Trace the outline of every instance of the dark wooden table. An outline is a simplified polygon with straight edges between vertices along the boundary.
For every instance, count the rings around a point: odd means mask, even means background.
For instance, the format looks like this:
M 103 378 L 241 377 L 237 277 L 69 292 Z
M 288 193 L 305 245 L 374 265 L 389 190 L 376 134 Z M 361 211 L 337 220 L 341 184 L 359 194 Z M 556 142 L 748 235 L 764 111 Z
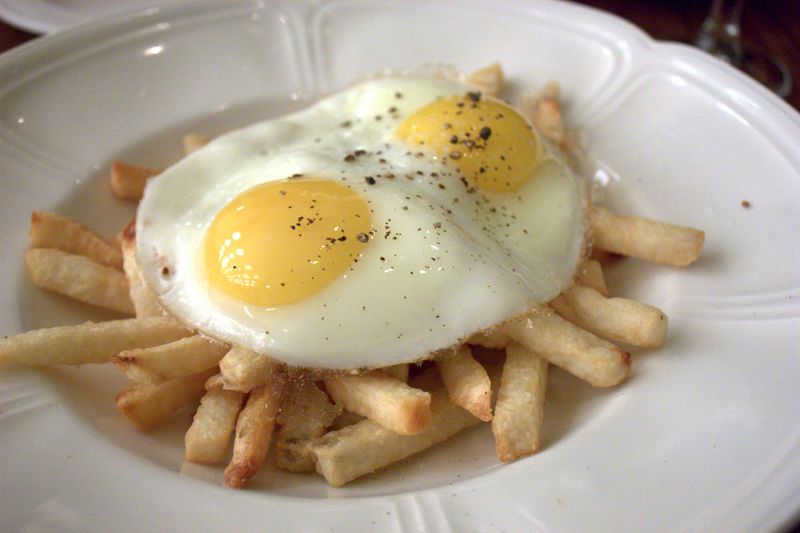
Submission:
M 788 66 L 795 83 L 795 89 L 787 99 L 790 105 L 800 112 L 800 1 L 768 0 L 751 0 L 745 8 L 742 27 L 742 39 L 744 44 L 779 58 Z M 580 3 L 614 13 L 634 23 L 655 38 L 660 40 L 692 42 L 709 10 L 711 0 L 579 0 Z M 36 35 L 17 29 L 0 21 L 0 53 L 33 39 Z M 800 524 L 789 531 L 800 533 Z
M 800 111 L 800 42 L 800 0 L 750 0 L 745 7 L 742 28 L 742 39 L 744 44 L 779 58 L 788 66 L 796 85 L 795 89 L 787 99 L 790 105 Z M 673 41 L 692 42 L 709 10 L 711 0 L 579 0 L 577 2 L 614 13 L 632 22 L 657 39 Z M 0 53 L 33 39 L 37 36 L 0 21 Z

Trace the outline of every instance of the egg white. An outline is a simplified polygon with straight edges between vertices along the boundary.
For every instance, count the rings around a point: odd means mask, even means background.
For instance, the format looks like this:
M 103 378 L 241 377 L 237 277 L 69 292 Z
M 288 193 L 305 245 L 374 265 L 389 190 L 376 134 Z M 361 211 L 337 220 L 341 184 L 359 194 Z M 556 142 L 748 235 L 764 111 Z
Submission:
M 581 256 L 586 225 L 584 185 L 550 149 L 536 176 L 512 194 L 475 192 L 463 184 L 457 171 L 444 161 L 394 140 L 391 133 L 411 112 L 439 97 L 465 93 L 464 86 L 439 80 L 411 78 L 387 78 L 363 83 L 325 99 L 304 111 L 228 133 L 175 164 L 149 183 L 137 214 L 137 257 L 146 280 L 169 311 L 187 324 L 213 337 L 260 351 L 291 365 L 327 369 L 377 367 L 418 360 L 438 350 L 455 345 L 473 333 L 502 322 L 556 296 L 570 285 Z M 212 289 L 205 276 L 202 249 L 206 231 L 217 212 L 243 192 L 259 184 L 299 175 L 299 179 L 331 179 L 348 185 L 371 205 L 375 233 L 354 267 L 317 294 L 291 305 L 269 308 L 247 304 Z M 369 185 L 364 177 L 373 176 L 376 184 Z M 360 149 L 367 153 L 347 158 Z

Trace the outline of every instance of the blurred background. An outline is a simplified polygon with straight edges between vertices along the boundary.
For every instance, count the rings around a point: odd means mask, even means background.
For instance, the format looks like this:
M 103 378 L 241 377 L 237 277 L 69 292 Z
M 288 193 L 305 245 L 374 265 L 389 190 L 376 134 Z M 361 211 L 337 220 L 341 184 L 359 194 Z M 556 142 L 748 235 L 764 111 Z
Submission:
M 794 82 L 794 88 L 785 100 L 796 110 L 800 110 L 800 0 L 747 0 L 742 3 L 740 38 L 745 49 L 774 59 L 783 64 Z M 711 11 L 713 0 L 576 0 L 579 3 L 613 13 L 637 25 L 655 39 L 688 43 L 694 43 L 703 24 Z M 735 2 L 729 0 L 723 3 L 730 9 Z

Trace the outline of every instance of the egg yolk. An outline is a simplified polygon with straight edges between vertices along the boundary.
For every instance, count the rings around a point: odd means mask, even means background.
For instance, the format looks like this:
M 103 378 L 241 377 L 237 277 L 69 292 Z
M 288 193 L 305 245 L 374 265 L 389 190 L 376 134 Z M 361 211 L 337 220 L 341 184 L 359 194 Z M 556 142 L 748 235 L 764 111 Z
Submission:
M 304 299 L 320 291 L 348 270 L 356 262 L 370 238 L 371 224 L 369 205 L 351 188 L 331 181 L 287 180 L 263 184 L 244 192 L 221 210 L 212 221 L 206 236 L 204 254 L 206 273 L 211 286 L 230 296 L 255 305 L 271 307 L 290 304 Z
M 480 93 L 461 95 L 437 100 L 419 109 L 406 119 L 395 131 L 396 137 L 407 143 L 425 147 L 457 167 L 465 177 L 482 190 L 501 193 L 512 192 L 521 186 L 534 172 L 539 164 L 540 156 L 540 144 L 537 134 L 517 112 L 500 102 L 481 98 Z

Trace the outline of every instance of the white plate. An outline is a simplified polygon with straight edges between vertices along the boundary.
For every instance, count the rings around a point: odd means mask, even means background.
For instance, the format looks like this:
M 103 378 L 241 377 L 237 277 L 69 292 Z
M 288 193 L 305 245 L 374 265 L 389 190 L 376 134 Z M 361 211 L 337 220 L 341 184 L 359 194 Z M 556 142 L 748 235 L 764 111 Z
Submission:
M 0 0 L 0 18 L 8 23 L 28 31 L 36 33 L 50 33 L 113 14 L 157 4 L 155 0 Z M 192 0 L 171 0 L 173 4 Z
M 512 1 L 494 5 L 476 2 L 285 1 L 185 5 L 72 29 L 20 48 L 0 58 L 0 211 L 3 219 L 0 294 L 4 307 L 0 328 L 2 334 L 108 316 L 33 288 L 25 277 L 23 259 L 29 213 L 36 208 L 57 210 L 113 236 L 133 211 L 106 193 L 105 171 L 113 158 L 157 166 L 178 158 L 181 132 L 213 133 L 284 112 L 381 68 L 415 68 L 423 61 L 451 63 L 466 71 L 500 58 L 516 88 L 534 87 L 551 78 L 561 80 L 570 123 L 583 128 L 598 160 L 621 177 L 607 188 L 610 202 L 616 208 L 706 229 L 708 242 L 702 260 L 688 269 L 662 268 L 631 260 L 614 267 L 609 276 L 617 293 L 640 298 L 664 309 L 672 319 L 668 347 L 636 356 L 631 381 L 613 390 L 595 390 L 560 372 L 553 372 L 542 453 L 510 465 L 498 465 L 488 427 L 479 427 L 428 453 L 342 489 L 330 489 L 315 476 L 261 475 L 250 490 L 234 492 L 220 487 L 221 469 L 182 464 L 182 437 L 189 416 L 151 435 L 139 434 L 116 414 L 112 399 L 124 382 L 113 369 L 3 370 L 0 380 L 0 529 L 31 531 L 259 530 L 284 531 L 770 531 L 794 520 L 800 507 L 800 355 L 796 348 L 800 326 L 800 146 L 800 116 L 761 87 L 721 64 L 685 46 L 655 43 L 629 24 L 596 11 L 565 3 Z

